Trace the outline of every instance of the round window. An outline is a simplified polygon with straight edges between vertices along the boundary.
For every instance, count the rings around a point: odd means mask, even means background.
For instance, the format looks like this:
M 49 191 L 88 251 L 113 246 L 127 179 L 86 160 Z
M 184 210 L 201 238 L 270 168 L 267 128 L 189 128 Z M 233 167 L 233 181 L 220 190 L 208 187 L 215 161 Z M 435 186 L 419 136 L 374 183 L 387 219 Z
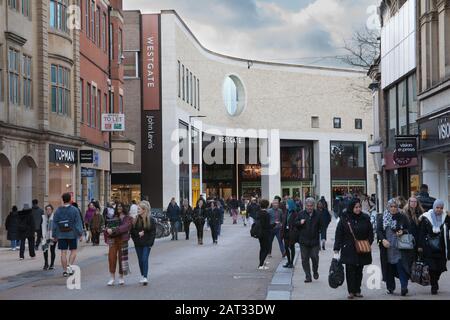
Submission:
M 223 93 L 224 103 L 227 111 L 230 116 L 237 116 L 242 113 L 245 106 L 245 92 L 244 87 L 241 81 L 236 75 L 231 75 L 226 77 L 223 87 Z

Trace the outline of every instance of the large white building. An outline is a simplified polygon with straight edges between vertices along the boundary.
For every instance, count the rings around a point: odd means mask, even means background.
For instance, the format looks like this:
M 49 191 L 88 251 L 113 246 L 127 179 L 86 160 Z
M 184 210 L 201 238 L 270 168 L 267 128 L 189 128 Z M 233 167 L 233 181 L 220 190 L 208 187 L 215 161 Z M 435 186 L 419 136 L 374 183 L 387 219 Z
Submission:
M 129 11 L 125 14 L 125 68 L 126 72 L 125 91 L 129 93 L 126 97 L 127 136 L 136 142 L 135 164 L 116 166 L 113 170 L 113 188 L 117 197 L 127 202 L 139 196 L 150 199 L 153 208 L 164 208 L 172 197 L 196 200 L 201 193 L 226 197 L 230 195 L 246 196 L 257 194 L 269 198 L 286 194 L 303 198 L 308 195 L 323 196 L 328 200 L 340 193 L 375 193 L 373 161 L 367 150 L 372 130 L 372 114 L 369 91 L 364 90 L 369 84 L 364 72 L 353 70 L 274 63 L 231 57 L 210 51 L 201 44 L 175 11 L 163 11 L 159 14 L 143 15 L 138 11 Z M 228 164 L 210 163 L 209 155 L 218 160 L 220 152 L 210 152 L 214 143 L 226 149 L 223 158 L 227 158 Z M 261 154 L 267 154 L 271 161 L 268 165 Z M 255 150 L 259 151 L 258 159 L 252 159 Z

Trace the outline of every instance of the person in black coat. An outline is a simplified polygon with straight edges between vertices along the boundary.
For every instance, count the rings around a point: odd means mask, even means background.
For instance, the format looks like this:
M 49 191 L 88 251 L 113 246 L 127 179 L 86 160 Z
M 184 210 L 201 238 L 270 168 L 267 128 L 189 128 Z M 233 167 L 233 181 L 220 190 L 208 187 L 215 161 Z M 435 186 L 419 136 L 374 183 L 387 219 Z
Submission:
M 150 205 L 148 201 L 142 201 L 138 207 L 138 214 L 136 218 L 133 222 L 133 225 L 131 229 L 131 237 L 133 240 L 138 258 L 139 266 L 141 274 L 141 278 L 140 283 L 143 285 L 147 285 L 148 281 L 147 278 L 148 276 L 149 262 L 148 262 L 151 249 L 154 244 L 155 239 L 156 235 L 156 220 L 151 216 L 150 211 L 151 210 Z
M 38 201 L 39 200 L 36 199 L 32 200 L 32 213 L 34 221 L 35 227 L 36 237 L 35 244 L 35 248 L 36 252 L 38 250 L 42 240 L 42 217 L 44 213 L 43 209 L 38 206 Z
M 257 203 L 256 198 L 252 197 L 254 198 L 251 198 L 251 201 L 247 207 L 247 212 L 249 216 L 249 217 L 253 219 L 254 220 L 250 222 L 253 223 L 256 219 L 258 211 L 259 213 L 260 207 Z
M 424 212 L 424 210 L 421 205 L 419 200 L 415 197 L 408 198 L 408 202 L 404 209 L 404 214 L 408 217 L 409 221 L 409 231 L 413 236 L 415 240 L 415 258 L 419 257 L 418 256 L 418 243 L 420 235 L 419 236 L 420 230 L 420 218 Z
M 211 201 L 209 207 L 207 211 L 207 217 L 211 230 L 212 237 L 214 245 L 218 243 L 218 236 L 219 228 L 221 220 L 221 214 L 220 210 L 216 204 L 215 201 Z
M 444 202 L 438 199 L 433 203 L 433 208 L 421 216 L 420 229 L 419 246 L 418 251 L 422 254 L 425 264 L 429 266 L 431 287 L 431 293 L 434 295 L 438 294 L 439 288 L 439 281 L 441 274 L 447 270 L 447 260 L 450 260 L 450 240 L 449 236 L 450 224 L 450 212 L 446 216 L 444 213 Z
M 295 257 L 295 244 L 298 240 L 298 230 L 296 227 L 295 223 L 298 215 L 296 203 L 291 199 L 287 200 L 287 205 L 286 212 L 283 213 L 282 218 L 281 236 L 284 241 L 286 255 L 288 262 L 282 267 L 287 268 L 293 268 L 293 265 Z
M 186 235 L 186 240 L 189 240 L 190 226 L 190 225 L 193 221 L 193 210 L 189 203 L 187 199 L 185 199 L 181 208 L 181 212 L 180 215 L 183 222 L 183 228 Z
M 15 206 L 13 206 L 11 211 L 7 217 L 5 223 L 5 227 L 7 231 L 7 240 L 11 241 L 11 250 L 15 251 L 20 244 L 19 238 L 18 225 L 19 224 L 18 219 L 18 208 Z
M 25 244 L 25 240 L 28 240 L 29 253 L 30 257 L 35 258 L 35 224 L 34 219 L 32 213 L 32 209 L 27 205 L 25 205 L 23 210 L 18 212 L 18 235 L 21 242 L 20 247 L 20 259 L 23 260 L 24 258 Z
M 374 240 L 374 234 L 372 224 L 368 215 L 362 212 L 362 207 L 359 199 L 353 199 L 350 204 L 346 214 L 340 219 L 336 229 L 334 248 L 335 254 L 340 254 L 340 260 L 346 267 L 346 277 L 349 299 L 356 297 L 363 297 L 361 293 L 361 285 L 363 277 L 363 266 L 372 264 L 372 257 L 371 253 L 358 254 L 355 245 L 355 238 L 358 240 L 368 240 L 371 245 Z
M 306 275 L 305 283 L 312 283 L 310 260 L 312 260 L 313 272 L 314 279 L 317 280 L 319 277 L 318 269 L 319 267 L 320 233 L 323 227 L 322 219 L 319 213 L 314 209 L 315 201 L 312 197 L 305 200 L 305 207 L 306 209 L 299 214 L 296 220 L 296 225 L 299 230 L 299 240 L 301 252 L 302 266 Z
M 203 245 L 203 231 L 206 218 L 206 204 L 202 198 L 201 197 L 198 201 L 193 213 L 193 220 L 197 230 L 197 234 L 198 242 L 199 245 Z
M 325 246 L 327 238 L 327 231 L 328 227 L 331 222 L 331 215 L 328 209 L 325 205 L 323 201 L 319 201 L 317 204 L 317 210 L 322 220 L 322 227 L 320 233 L 320 235 L 322 250 L 326 250 Z
M 171 227 L 172 240 L 178 240 L 178 231 L 180 220 L 180 208 L 176 202 L 174 197 L 173 199 L 172 197 L 171 201 L 168 206 L 167 211 L 167 216 L 169 219 Z
M 270 238 L 272 227 L 270 223 L 270 217 L 267 211 L 269 205 L 269 201 L 263 198 L 260 203 L 261 208 L 258 212 L 256 219 L 259 223 L 261 228 L 261 233 L 259 238 L 260 246 L 259 259 L 259 263 L 258 270 L 266 270 L 269 268 L 265 264 L 265 260 L 268 255 L 269 251 L 270 242 Z

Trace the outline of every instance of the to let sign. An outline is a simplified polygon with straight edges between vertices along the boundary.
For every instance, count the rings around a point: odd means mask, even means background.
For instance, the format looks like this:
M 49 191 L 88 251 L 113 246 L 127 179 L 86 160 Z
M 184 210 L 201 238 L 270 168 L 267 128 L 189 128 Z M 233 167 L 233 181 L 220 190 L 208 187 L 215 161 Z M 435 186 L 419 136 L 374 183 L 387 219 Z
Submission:
M 125 115 L 123 114 L 102 114 L 102 131 L 110 132 L 115 131 L 125 131 Z
M 417 156 L 417 140 L 418 139 L 409 137 L 407 138 L 396 138 L 396 156 L 399 158 L 416 158 Z

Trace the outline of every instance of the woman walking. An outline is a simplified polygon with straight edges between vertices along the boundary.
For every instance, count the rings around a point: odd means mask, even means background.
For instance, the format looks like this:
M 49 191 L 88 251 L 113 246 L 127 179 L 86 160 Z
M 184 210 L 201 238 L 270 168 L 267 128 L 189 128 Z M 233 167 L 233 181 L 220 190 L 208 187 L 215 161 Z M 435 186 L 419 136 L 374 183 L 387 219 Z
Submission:
M 145 286 L 148 284 L 149 258 L 151 249 L 154 244 L 156 233 L 156 220 L 150 215 L 151 209 L 149 201 L 141 201 L 137 209 L 138 215 L 134 221 L 131 233 L 138 259 L 141 276 L 140 283 Z
M 324 203 L 319 201 L 317 204 L 317 210 L 320 216 L 320 218 L 322 222 L 320 234 L 322 251 L 326 249 L 325 246 L 327 238 L 327 231 L 328 227 L 331 222 L 331 215 Z
M 190 226 L 190 225 L 193 221 L 193 210 L 191 206 L 189 205 L 189 201 L 186 199 L 184 199 L 183 202 L 181 209 L 181 218 L 183 222 L 183 228 L 185 232 L 186 236 L 186 240 L 189 240 Z
M 424 210 L 416 197 L 412 197 L 408 199 L 408 202 L 404 209 L 405 213 L 409 220 L 410 229 L 409 227 L 409 233 L 412 234 L 415 240 L 415 257 L 418 258 L 418 245 L 420 229 L 420 223 L 419 218 L 424 212 Z
M 215 201 L 211 201 L 210 206 L 208 209 L 207 214 L 208 221 L 211 229 L 212 238 L 213 240 L 213 244 L 217 244 L 218 242 L 218 236 L 220 224 L 221 217 L 221 213 L 219 208 L 217 206 Z
M 196 225 L 198 243 L 199 245 L 203 245 L 203 233 L 206 217 L 206 209 L 207 211 L 206 205 L 203 199 L 201 197 L 197 202 L 196 208 L 194 210 L 193 216 L 195 227 Z
M 98 246 L 100 242 L 100 234 L 103 230 L 104 224 L 105 223 L 103 215 L 101 214 L 101 210 L 99 204 L 95 204 L 96 211 L 90 222 L 89 229 L 90 227 L 91 233 L 92 245 L 94 246 Z
M 125 285 L 124 275 L 128 275 L 129 271 L 128 258 L 128 242 L 130 238 L 130 231 L 134 220 L 129 216 L 123 203 L 118 203 L 115 209 L 114 216 L 106 222 L 105 240 L 109 246 L 109 252 L 108 256 L 109 264 L 109 269 L 111 276 L 107 286 L 113 286 L 115 283 L 115 276 L 117 264 L 119 264 L 119 285 Z
M 419 246 L 418 251 L 423 254 L 424 261 L 429 267 L 430 272 L 431 292 L 432 295 L 437 295 L 439 290 L 439 281 L 441 274 L 447 270 L 446 264 L 450 257 L 450 240 L 449 236 L 450 222 L 450 213 L 444 214 L 444 201 L 437 199 L 434 203 L 432 209 L 425 213 L 421 216 Z
M 92 219 L 92 218 L 95 214 L 96 210 L 96 207 L 94 202 L 90 202 L 88 206 L 88 209 L 85 214 L 84 220 L 84 224 L 86 232 L 86 243 L 89 243 L 92 237 L 90 227 L 90 223 Z
M 285 248 L 285 252 L 287 259 L 287 263 L 282 267 L 287 268 L 293 268 L 293 265 L 296 251 L 295 250 L 295 244 L 298 240 L 298 230 L 295 224 L 298 214 L 297 210 L 297 206 L 294 200 L 288 198 L 287 203 L 287 208 L 286 213 L 283 213 L 282 219 L 282 223 L 281 236 L 284 241 Z
M 43 270 L 54 270 L 54 264 L 56 256 L 55 251 L 57 242 L 55 242 L 52 234 L 53 222 L 54 210 L 53 206 L 50 204 L 45 207 L 45 212 L 42 218 L 42 233 L 43 237 L 42 242 L 42 247 L 44 258 L 44 265 Z M 50 250 L 50 266 L 48 260 L 48 254 Z
M 272 227 L 270 223 L 270 218 L 269 214 L 267 210 L 269 206 L 269 200 L 263 199 L 260 203 L 260 209 L 257 215 L 257 219 L 260 225 L 260 230 L 261 232 L 259 238 L 260 246 L 259 259 L 259 263 L 258 270 L 266 270 L 269 268 L 265 264 L 265 260 L 268 255 L 269 251 L 270 242 L 270 238 Z
M 388 294 L 393 294 L 396 288 L 395 279 L 396 275 L 400 279 L 401 287 L 401 295 L 406 296 L 408 292 L 408 282 L 411 272 L 411 268 L 414 258 L 414 250 L 400 250 L 398 245 L 400 237 L 409 233 L 410 233 L 410 226 L 408 218 L 403 214 L 399 212 L 399 206 L 396 199 L 390 199 L 388 203 L 382 219 L 382 224 L 377 235 L 378 240 L 381 245 L 380 255 L 382 255 L 381 262 L 385 264 L 385 267 L 381 269 L 384 271 L 383 277 L 386 283 Z
M 12 251 L 16 251 L 19 246 L 20 248 L 19 232 L 18 227 L 19 223 L 18 218 L 18 210 L 17 206 L 13 206 L 11 211 L 7 217 L 5 223 L 5 227 L 7 231 L 7 240 L 11 241 L 11 245 L 10 247 Z
M 363 276 L 363 272 L 364 266 L 372 264 L 372 256 L 371 252 L 365 253 L 357 253 L 355 240 L 367 240 L 371 246 L 374 240 L 373 228 L 369 216 L 362 212 L 362 205 L 358 199 L 353 199 L 350 203 L 346 214 L 341 217 L 336 230 L 334 247 L 334 251 L 337 256 L 340 252 L 340 260 L 346 267 L 346 279 L 349 299 L 362 298 L 361 287 Z

